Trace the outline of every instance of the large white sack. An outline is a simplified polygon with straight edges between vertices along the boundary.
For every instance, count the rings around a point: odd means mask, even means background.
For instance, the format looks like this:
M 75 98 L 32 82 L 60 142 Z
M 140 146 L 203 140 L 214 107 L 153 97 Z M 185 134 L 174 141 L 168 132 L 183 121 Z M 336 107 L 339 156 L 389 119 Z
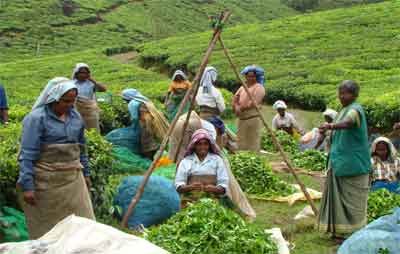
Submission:
M 84 218 L 73 215 L 66 218 L 57 224 L 53 229 L 37 240 L 14 243 L 5 243 L 0 245 L 0 254 L 11 254 L 78 254 L 130 254 L 134 253 L 141 254 L 167 254 L 168 252 L 149 242 L 141 238 L 120 231 L 112 227 Z

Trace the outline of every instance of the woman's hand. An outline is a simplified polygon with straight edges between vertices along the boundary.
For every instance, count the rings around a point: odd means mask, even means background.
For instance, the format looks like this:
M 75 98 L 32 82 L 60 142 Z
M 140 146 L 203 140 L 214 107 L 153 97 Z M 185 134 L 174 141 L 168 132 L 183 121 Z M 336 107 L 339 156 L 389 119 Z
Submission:
M 200 183 L 194 183 L 190 185 L 189 184 L 191 191 L 203 191 L 203 185 Z
M 224 188 L 220 186 L 208 185 L 206 187 L 205 185 L 204 192 L 210 193 L 221 194 L 223 194 L 225 192 Z
M 325 124 L 322 124 L 319 128 L 320 131 L 324 131 L 333 129 L 333 124 L 327 123 L 323 123 Z
M 26 191 L 24 192 L 23 193 L 23 197 L 24 201 L 30 205 L 35 206 L 36 204 L 36 200 L 34 191 Z

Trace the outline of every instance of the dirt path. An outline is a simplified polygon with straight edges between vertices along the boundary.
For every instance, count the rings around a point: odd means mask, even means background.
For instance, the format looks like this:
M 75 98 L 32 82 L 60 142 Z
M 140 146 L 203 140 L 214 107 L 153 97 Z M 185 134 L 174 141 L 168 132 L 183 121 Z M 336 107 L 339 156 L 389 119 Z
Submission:
M 123 64 L 127 64 L 132 61 L 138 57 L 138 52 L 134 51 L 130 51 L 125 53 L 117 54 L 110 56 L 110 58 L 118 62 Z

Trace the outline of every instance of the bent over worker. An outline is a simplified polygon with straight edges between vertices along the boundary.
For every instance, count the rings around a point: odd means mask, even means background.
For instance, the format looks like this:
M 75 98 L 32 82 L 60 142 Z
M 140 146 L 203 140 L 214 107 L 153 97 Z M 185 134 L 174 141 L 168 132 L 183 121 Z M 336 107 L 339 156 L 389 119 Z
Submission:
M 261 135 L 262 123 L 260 118 L 255 107 L 259 107 L 262 103 L 263 99 L 265 95 L 265 90 L 263 86 L 257 82 L 256 77 L 256 71 L 252 69 L 247 69 L 244 73 L 249 91 L 255 101 L 255 105 L 251 100 L 244 88 L 245 87 L 240 87 L 236 93 L 233 98 L 233 109 L 235 113 L 238 118 L 237 136 L 238 140 L 238 146 L 239 150 L 243 150 L 254 151 L 258 152 L 260 149 Z
M 99 109 L 96 100 L 95 92 L 104 92 L 107 90 L 106 86 L 96 81 L 92 78 L 90 69 L 88 65 L 84 63 L 78 63 L 73 71 L 72 77 L 78 90 L 78 97 L 76 103 L 76 108 L 81 115 L 85 124 L 85 129 L 90 129 L 94 128 L 100 131 L 99 120 Z
M 25 118 L 23 122 L 23 130 L 21 142 L 21 150 L 18 158 L 20 169 L 18 186 L 23 192 L 23 201 L 22 206 L 25 213 L 30 239 L 37 239 L 46 233 L 59 222 L 71 214 L 91 219 L 95 219 L 88 189 L 90 185 L 88 158 L 83 147 L 85 145 L 84 126 L 81 116 L 73 107 L 77 96 L 78 90 L 73 81 L 63 78 L 55 78 L 50 81 L 37 100 L 32 110 Z

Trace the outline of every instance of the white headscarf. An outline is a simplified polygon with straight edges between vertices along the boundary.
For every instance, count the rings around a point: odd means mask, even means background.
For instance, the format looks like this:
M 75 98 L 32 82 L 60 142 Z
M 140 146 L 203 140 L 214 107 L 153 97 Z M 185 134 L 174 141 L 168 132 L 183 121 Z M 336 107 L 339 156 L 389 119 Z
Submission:
M 64 77 L 56 77 L 48 82 L 46 86 L 37 99 L 32 109 L 33 110 L 48 104 L 59 101 L 62 96 L 67 92 L 72 89 L 77 88 L 73 81 L 70 80 Z
M 332 109 L 328 109 L 330 108 L 326 109 L 323 113 L 324 116 L 328 116 L 329 117 L 333 120 L 335 119 L 338 113 L 338 112 Z
M 211 93 L 211 90 L 214 85 L 214 83 L 217 79 L 217 69 L 211 66 L 207 66 L 204 71 L 200 82 L 200 86 L 203 87 L 203 93 Z
M 281 108 L 282 109 L 287 109 L 287 107 L 286 103 L 282 100 L 280 100 L 276 101 L 273 105 L 273 109 L 275 109 L 276 110 Z
M 391 159 L 396 159 L 397 153 L 397 151 L 395 147 L 391 141 L 387 138 L 385 137 L 379 137 L 375 139 L 371 145 L 371 154 L 375 153 L 377 144 L 380 142 L 383 142 L 387 144 L 389 148 L 389 155 Z
M 76 79 L 75 76 L 79 71 L 82 68 L 88 68 L 86 69 L 90 70 L 89 65 L 88 65 L 85 63 L 77 63 L 73 71 L 72 75 L 72 79 Z
M 187 80 L 187 77 L 184 72 L 180 70 L 176 70 L 173 75 L 172 77 L 172 81 L 174 81 L 176 77 L 177 76 L 179 75 L 180 76 L 185 80 Z
M 134 100 L 145 103 L 149 101 L 149 99 L 141 94 L 138 90 L 131 88 L 127 88 L 129 89 L 124 89 L 122 92 L 122 98 L 125 100 L 129 101 Z

